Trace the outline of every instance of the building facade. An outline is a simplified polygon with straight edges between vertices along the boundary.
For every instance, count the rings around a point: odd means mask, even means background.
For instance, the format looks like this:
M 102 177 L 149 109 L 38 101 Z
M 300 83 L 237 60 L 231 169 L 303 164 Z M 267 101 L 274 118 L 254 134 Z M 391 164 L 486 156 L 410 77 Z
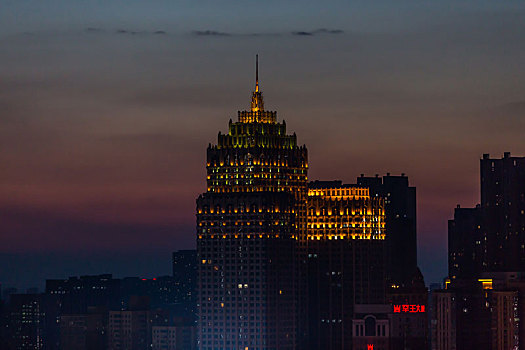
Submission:
M 7 349 L 22 350 L 28 349 L 35 350 L 43 349 L 45 338 L 45 330 L 44 326 L 45 322 L 44 299 L 42 294 L 13 294 L 10 298 L 9 311 L 9 321 L 8 325 L 10 335 L 7 339 Z
M 151 329 L 150 325 L 151 319 L 150 311 L 140 310 L 133 310 L 129 311 L 110 311 L 108 317 L 108 350 L 119 350 L 123 349 L 134 350 L 146 350 L 151 348 Z
M 204 350 L 249 349 L 295 349 L 299 318 L 297 312 L 299 266 L 296 259 L 299 242 L 305 240 L 304 236 L 307 187 L 307 149 L 303 146 L 298 146 L 296 135 L 287 134 L 285 122 L 277 123 L 277 113 L 265 110 L 257 75 L 250 110 L 238 112 L 238 122 L 230 121 L 228 133 L 224 135 L 219 132 L 217 144 L 207 147 L 207 191 L 197 198 L 198 312 L 198 349 Z
M 448 257 L 449 279 L 462 279 L 477 278 L 483 269 L 483 261 L 486 261 L 486 253 L 481 227 L 481 208 L 479 205 L 474 208 L 462 208 L 458 205 L 454 212 L 454 219 L 448 221 Z
M 308 344 L 308 349 L 325 349 L 330 350 L 351 348 L 353 340 L 354 304 L 381 304 L 385 302 L 384 246 L 385 238 L 384 201 L 381 197 L 370 196 L 368 187 L 344 184 L 340 181 L 316 181 L 309 183 L 307 211 L 307 268 Z
M 354 310 L 352 333 L 353 340 L 352 349 L 357 350 L 384 350 L 399 349 L 391 345 L 391 313 L 392 309 L 390 305 L 382 304 L 356 304 Z
M 408 177 L 403 174 L 399 176 L 394 176 L 389 173 L 381 178 L 377 175 L 374 177 L 367 177 L 362 174 L 357 180 L 357 185 L 369 188 L 371 196 L 378 196 L 384 198 L 385 204 L 385 218 L 386 224 L 385 228 L 388 233 L 386 237 L 386 253 L 385 257 L 386 267 L 386 276 L 389 282 L 398 285 L 410 282 L 413 275 L 417 270 L 417 245 L 416 188 L 409 185 Z
M 195 327 L 179 326 L 152 326 L 152 350 L 196 350 L 196 344 L 195 339 L 196 337 L 196 331 Z
M 482 262 L 484 271 L 525 271 L 525 157 L 512 157 L 509 152 L 505 152 L 503 158 L 499 159 L 490 158 L 489 154 L 484 154 L 480 162 L 481 192 L 482 228 L 483 237 L 482 243 L 486 252 Z

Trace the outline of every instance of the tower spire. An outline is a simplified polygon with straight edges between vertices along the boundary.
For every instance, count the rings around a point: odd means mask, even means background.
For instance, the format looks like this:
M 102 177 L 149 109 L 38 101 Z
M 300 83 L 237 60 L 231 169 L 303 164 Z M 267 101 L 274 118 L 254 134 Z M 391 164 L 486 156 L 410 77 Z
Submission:
M 259 91 L 258 76 L 258 54 L 256 54 L 256 81 L 255 92 L 258 92 Z
M 258 68 L 258 53 L 256 56 L 256 81 L 255 90 L 252 94 L 251 109 L 252 112 L 256 112 L 263 111 L 264 109 L 263 99 L 262 94 L 259 90 Z

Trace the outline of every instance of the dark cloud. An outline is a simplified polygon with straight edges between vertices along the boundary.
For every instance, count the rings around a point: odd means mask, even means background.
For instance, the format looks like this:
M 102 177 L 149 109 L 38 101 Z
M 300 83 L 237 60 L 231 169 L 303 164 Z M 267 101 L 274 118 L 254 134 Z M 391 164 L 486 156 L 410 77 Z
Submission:
M 293 34 L 291 35 L 302 36 L 311 36 L 315 34 L 312 32 L 300 31 L 296 31 L 291 33 Z
M 318 33 L 335 34 L 340 34 L 344 33 L 344 31 L 339 29 L 330 29 L 322 28 L 314 31 L 314 33 Z
M 202 31 L 196 30 L 192 32 L 193 35 L 198 36 L 231 36 L 232 34 L 224 32 L 222 32 L 211 30 L 206 30 Z
M 134 35 L 139 33 L 140 32 L 134 31 L 123 29 L 118 29 L 116 32 L 116 33 L 121 34 L 127 34 Z
M 280 36 L 284 34 L 290 34 L 296 36 L 312 36 L 318 34 L 340 34 L 345 32 L 343 30 L 335 29 L 330 29 L 322 28 L 317 30 L 307 31 L 294 31 L 290 33 L 284 32 L 262 33 L 264 32 L 244 33 L 235 33 L 221 32 L 212 30 L 200 31 L 193 31 L 192 34 L 199 36 L 248 36 L 257 37 L 276 36 Z
M 318 34 L 340 34 L 344 33 L 344 31 L 339 29 L 331 29 L 321 28 L 316 30 L 310 31 L 295 31 L 291 33 L 292 35 L 299 36 L 312 36 Z
M 144 35 L 148 35 L 152 34 L 157 35 L 166 35 L 167 31 L 163 30 L 147 31 L 142 31 L 127 29 L 122 28 L 114 31 L 115 33 L 120 34 L 124 34 L 135 35 L 139 34 Z M 98 27 L 89 27 L 84 30 L 87 33 L 95 34 L 99 34 L 108 32 L 106 29 Z

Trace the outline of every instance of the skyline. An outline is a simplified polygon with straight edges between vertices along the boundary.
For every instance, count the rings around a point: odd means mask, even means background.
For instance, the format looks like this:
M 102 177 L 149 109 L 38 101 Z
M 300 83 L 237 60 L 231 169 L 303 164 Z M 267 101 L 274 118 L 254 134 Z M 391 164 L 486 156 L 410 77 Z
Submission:
M 298 20 L 269 32 L 256 23 L 244 31 L 219 19 L 213 29 L 197 25 L 177 28 L 158 22 L 136 24 L 128 13 L 129 25 L 107 23 L 96 17 L 66 25 L 40 24 L 25 34 L 15 26 L 0 37 L 0 43 L 13 49 L 0 53 L 0 113 L 2 150 L 0 158 L 6 170 L 0 177 L 2 220 L 6 225 L 0 234 L 1 260 L 8 260 L 7 255 L 82 255 L 133 255 L 142 250 L 153 256 L 194 246 L 195 199 L 203 190 L 205 148 L 236 112 L 247 108 L 253 83 L 253 55 L 261 54 L 260 80 L 268 109 L 276 110 L 310 152 L 310 180 L 342 180 L 353 184 L 361 172 L 369 176 L 405 173 L 417 189 L 419 261 L 428 284 L 446 276 L 446 227 L 457 203 L 469 208 L 479 202 L 479 160 L 484 152 L 500 158 L 506 150 L 521 157 L 524 143 L 519 137 L 525 132 L 523 92 L 524 69 L 518 64 L 525 55 L 525 48 L 518 42 L 497 37 L 520 39 L 523 30 L 518 21 L 525 13 L 522 5 L 519 9 L 512 17 L 468 16 L 464 24 L 459 16 L 446 21 L 460 27 L 432 27 L 437 21 L 412 26 L 426 31 L 399 29 L 399 23 L 375 32 L 360 23 L 354 25 L 328 27 L 325 19 L 308 26 Z M 113 272 L 118 263 L 106 271 L 95 268 L 92 273 Z M 5 287 L 13 277 L 0 276 Z M 449 37 L 455 30 L 463 35 Z

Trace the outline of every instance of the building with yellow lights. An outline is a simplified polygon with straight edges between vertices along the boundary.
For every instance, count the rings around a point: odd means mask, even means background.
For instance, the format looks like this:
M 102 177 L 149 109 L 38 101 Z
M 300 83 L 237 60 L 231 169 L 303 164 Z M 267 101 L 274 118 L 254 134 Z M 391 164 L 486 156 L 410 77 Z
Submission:
M 309 349 L 349 349 L 352 345 L 354 304 L 381 304 L 385 302 L 385 271 L 384 267 L 385 231 L 385 216 L 384 201 L 382 197 L 370 196 L 368 187 L 344 184 L 340 181 L 316 181 L 310 183 L 308 189 L 307 214 L 307 233 L 308 319 Z
M 307 181 L 307 151 L 305 146 L 298 146 L 296 134 L 287 134 L 285 122 L 277 122 L 277 112 L 265 110 L 262 93 L 259 89 L 258 73 L 257 69 L 255 90 L 252 95 L 250 110 L 238 112 L 238 122 L 229 122 L 228 134 L 218 134 L 217 144 L 209 146 L 207 150 L 207 191 L 197 198 L 198 306 L 198 350 L 256 349 L 296 349 L 298 327 L 298 283 L 297 242 L 305 241 Z

